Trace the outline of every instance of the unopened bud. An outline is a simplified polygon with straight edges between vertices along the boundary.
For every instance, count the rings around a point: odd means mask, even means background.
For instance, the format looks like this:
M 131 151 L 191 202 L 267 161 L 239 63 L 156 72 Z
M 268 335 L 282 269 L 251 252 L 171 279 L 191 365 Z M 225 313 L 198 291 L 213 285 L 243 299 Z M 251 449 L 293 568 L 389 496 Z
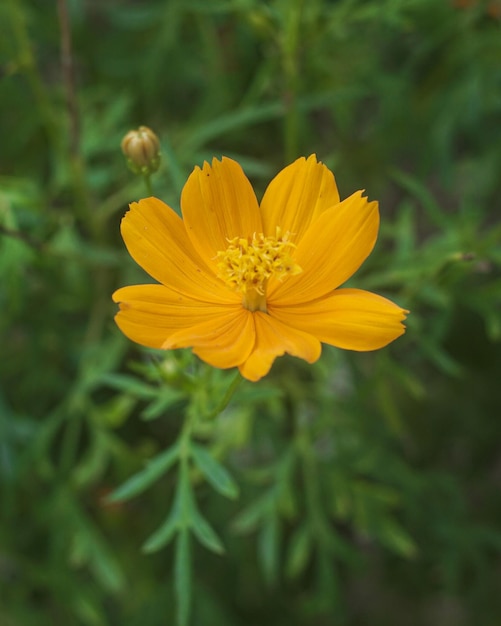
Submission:
M 149 128 L 145 126 L 141 126 L 136 130 L 132 130 L 127 133 L 122 140 L 121 145 L 121 149 L 127 160 L 129 168 L 136 174 L 148 175 L 156 171 L 160 164 L 160 143 L 156 134 Z

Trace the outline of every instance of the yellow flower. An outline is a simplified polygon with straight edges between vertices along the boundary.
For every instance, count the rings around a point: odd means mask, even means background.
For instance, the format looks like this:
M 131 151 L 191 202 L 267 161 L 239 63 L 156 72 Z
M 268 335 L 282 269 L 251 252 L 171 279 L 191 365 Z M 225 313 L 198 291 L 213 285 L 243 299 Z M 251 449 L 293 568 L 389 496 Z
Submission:
M 349 350 L 368 351 L 383 347 L 404 333 L 405 310 L 385 298 L 363 290 L 340 287 L 360 266 L 375 246 L 379 224 L 378 203 L 367 201 L 360 190 L 341 202 L 333 174 L 313 156 L 300 158 L 280 172 L 269 185 L 259 206 L 251 185 L 238 163 L 226 157 L 195 168 L 185 184 L 181 198 L 182 219 L 167 205 L 153 196 L 132 204 L 121 225 L 122 235 L 131 256 L 159 283 L 124 287 L 114 292 L 113 299 L 121 305 L 115 320 L 124 334 L 136 343 L 159 349 L 192 348 L 199 358 L 218 368 L 238 367 L 245 378 L 255 382 L 268 373 L 275 358 L 287 353 L 313 363 L 321 355 L 321 342 Z

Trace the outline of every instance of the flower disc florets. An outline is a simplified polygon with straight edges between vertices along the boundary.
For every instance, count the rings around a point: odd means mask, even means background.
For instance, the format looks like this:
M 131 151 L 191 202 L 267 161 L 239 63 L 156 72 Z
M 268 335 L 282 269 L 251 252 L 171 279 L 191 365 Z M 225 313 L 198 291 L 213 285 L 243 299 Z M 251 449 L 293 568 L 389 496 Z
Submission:
M 218 275 L 231 289 L 242 293 L 244 306 L 250 310 L 266 310 L 266 286 L 270 277 L 274 276 L 281 281 L 289 275 L 296 275 L 302 271 L 300 266 L 293 261 L 292 254 L 295 246 L 289 239 L 289 231 L 282 236 L 281 229 L 277 227 L 275 236 L 265 236 L 262 232 L 247 238 L 236 237 L 230 240 L 228 248 L 217 253 L 218 266 Z

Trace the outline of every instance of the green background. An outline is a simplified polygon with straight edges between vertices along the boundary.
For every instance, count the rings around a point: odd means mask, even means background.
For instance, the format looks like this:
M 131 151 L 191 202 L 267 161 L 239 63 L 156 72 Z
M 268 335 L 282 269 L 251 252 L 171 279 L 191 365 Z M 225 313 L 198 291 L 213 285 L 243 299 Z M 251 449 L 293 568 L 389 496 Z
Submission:
M 0 626 L 153 626 L 183 623 L 229 626 L 498 626 L 501 613 L 501 457 L 500 453 L 501 309 L 501 10 L 499 2 L 432 0 L 170 0 L 4 1 L 0 9 Z M 411 310 L 406 335 L 381 352 L 361 354 L 326 348 L 314 367 L 286 356 L 276 362 L 269 377 L 256 384 L 242 382 L 228 408 L 217 417 L 208 415 L 229 386 L 232 374 L 202 368 L 188 351 L 165 355 L 129 343 L 114 326 L 111 293 L 118 287 L 148 280 L 124 250 L 118 226 L 129 202 L 146 195 L 143 181 L 128 171 L 119 144 L 126 131 L 143 124 L 153 128 L 162 142 L 162 165 L 152 179 L 155 194 L 177 209 L 184 180 L 196 164 L 224 154 L 240 161 L 260 197 L 271 177 L 299 156 L 314 153 L 335 172 L 342 199 L 361 187 L 380 204 L 382 226 L 376 250 L 349 284 L 383 294 Z M 141 471 L 148 459 L 171 447 L 190 413 L 200 418 L 194 436 L 199 451 L 187 477 L 199 509 L 217 536 L 201 525 L 184 555 L 170 542 L 151 555 L 140 548 L 170 513 L 178 472 L 173 465 L 147 485 Z M 137 472 L 144 484 L 136 497 L 111 503 L 104 497 Z

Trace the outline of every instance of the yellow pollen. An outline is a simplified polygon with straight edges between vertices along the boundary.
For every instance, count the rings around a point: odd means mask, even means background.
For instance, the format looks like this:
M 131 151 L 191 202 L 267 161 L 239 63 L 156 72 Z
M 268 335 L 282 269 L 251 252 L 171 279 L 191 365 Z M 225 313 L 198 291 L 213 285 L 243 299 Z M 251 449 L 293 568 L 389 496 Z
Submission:
M 251 311 L 261 310 L 266 312 L 266 286 L 270 277 L 274 276 L 281 281 L 290 275 L 296 275 L 302 271 L 301 267 L 294 262 L 292 255 L 295 245 L 289 241 L 289 231 L 282 236 L 281 229 L 277 227 L 275 236 L 265 236 L 261 233 L 247 238 L 236 237 L 230 240 L 227 250 L 218 252 L 216 257 L 219 277 L 233 290 L 242 293 L 242 301 L 244 306 Z

